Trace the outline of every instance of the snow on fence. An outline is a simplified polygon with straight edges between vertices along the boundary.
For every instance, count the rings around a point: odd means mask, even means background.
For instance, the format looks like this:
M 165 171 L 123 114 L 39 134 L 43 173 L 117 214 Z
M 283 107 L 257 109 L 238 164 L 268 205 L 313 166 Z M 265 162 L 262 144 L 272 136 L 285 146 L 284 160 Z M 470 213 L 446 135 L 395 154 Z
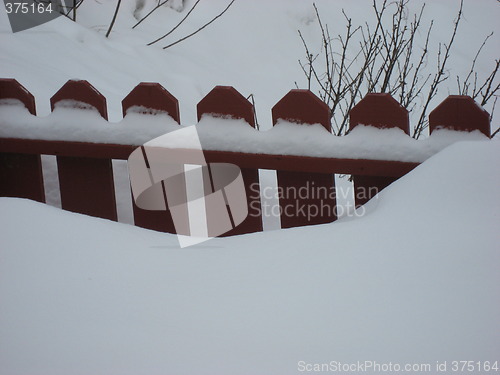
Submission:
M 5 121 L 0 120 L 0 196 L 28 198 L 45 203 L 44 182 L 42 172 L 41 155 L 56 155 L 62 207 L 67 210 L 117 221 L 117 210 L 113 177 L 112 159 L 126 160 L 134 149 L 142 144 L 136 141 L 128 144 L 119 144 L 108 141 L 94 142 L 41 137 L 34 139 L 9 130 Z M 253 152 L 251 147 L 243 151 L 213 147 L 203 152 L 208 163 L 229 162 L 241 167 L 246 189 L 260 187 L 258 169 L 276 169 L 278 187 L 284 191 L 314 188 L 334 193 L 321 196 L 280 196 L 281 227 L 285 228 L 331 222 L 336 219 L 335 209 L 322 211 L 312 218 L 301 212 L 288 212 L 284 209 L 291 204 L 308 206 L 312 205 L 336 207 L 334 174 L 353 174 L 356 204 L 361 205 L 370 199 L 375 191 L 382 189 L 420 164 L 421 160 L 380 157 L 363 157 L 363 141 L 358 145 L 359 153 L 354 152 L 333 156 L 328 149 L 315 152 L 313 157 L 303 152 L 280 152 L 280 149 L 265 148 L 265 152 Z M 329 108 L 311 92 L 306 90 L 291 90 L 272 109 L 273 126 L 283 120 L 300 125 L 303 133 L 279 133 L 282 141 L 296 146 L 296 150 L 308 149 L 308 137 L 293 139 L 294 135 L 318 130 L 316 126 L 307 128 L 307 124 L 320 124 L 326 131 L 322 131 L 319 138 L 346 139 L 351 136 L 337 137 L 325 133 L 331 133 Z M 478 131 L 490 138 L 490 116 L 468 96 L 450 96 L 429 114 L 430 140 L 440 127 L 462 132 Z M 407 110 L 388 94 L 369 94 L 350 111 L 350 130 L 367 124 L 379 129 L 399 128 L 402 135 L 409 140 L 410 124 Z M 227 118 L 243 119 L 247 126 L 255 128 L 254 108 L 250 102 L 232 87 L 217 86 L 197 104 L 198 121 L 205 114 Z M 140 83 L 121 101 L 124 120 L 130 108 L 142 108 L 144 112 L 152 111 L 166 113 L 180 127 L 180 117 L 178 100 L 158 83 Z M 107 99 L 87 82 L 70 80 L 50 100 L 52 111 L 60 103 L 67 100 L 96 108 L 107 126 Z M 31 115 L 36 116 L 35 100 L 32 94 L 14 79 L 0 79 L 0 104 L 11 104 L 12 98 L 22 102 Z M 135 225 L 164 232 L 176 232 L 169 211 L 145 211 L 133 204 Z M 249 217 L 227 235 L 262 231 L 263 226 L 259 208 L 260 196 L 248 194 Z M 415 149 L 428 147 L 427 140 L 411 141 Z M 380 138 L 364 139 L 364 143 L 379 142 Z M 270 133 L 254 131 L 265 140 Z M 147 126 L 147 121 L 139 121 L 140 125 Z M 225 137 L 222 132 L 215 137 Z M 8 129 L 2 132 L 2 125 Z

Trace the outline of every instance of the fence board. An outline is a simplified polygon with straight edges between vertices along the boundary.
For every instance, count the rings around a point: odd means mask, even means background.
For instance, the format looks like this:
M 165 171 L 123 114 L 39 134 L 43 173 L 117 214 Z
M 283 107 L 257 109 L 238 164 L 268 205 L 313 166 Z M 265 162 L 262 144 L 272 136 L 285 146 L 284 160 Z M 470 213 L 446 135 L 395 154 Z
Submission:
M 284 192 L 279 198 L 281 218 L 281 227 L 286 228 L 331 222 L 336 220 L 336 209 L 335 182 L 333 174 L 322 174 L 307 172 L 296 172 L 277 170 L 277 180 L 280 191 Z M 330 113 L 328 106 L 308 90 L 296 90 L 289 91 L 272 109 L 273 126 L 280 119 L 306 124 L 322 124 L 326 131 L 331 132 Z M 302 142 L 297 139 L 290 142 Z
M 478 130 L 488 137 L 491 137 L 490 117 L 487 111 L 481 108 L 470 96 L 450 95 L 429 114 L 429 128 L 431 133 L 438 128 L 445 128 L 462 131 L 471 131 Z
M 31 155 L 19 153 L 12 153 L 0 152 L 0 196 L 27 198 L 41 202 L 45 202 L 45 197 L 42 172 L 41 155 Z M 36 115 L 36 109 L 34 96 L 15 79 L 0 79 L 0 99 L 17 99 L 21 101 L 32 115 Z
M 158 83 L 153 83 L 143 82 L 138 85 L 123 99 L 122 104 L 123 115 L 125 118 L 128 108 L 135 106 L 141 106 L 148 109 L 152 109 L 165 112 L 173 118 L 178 124 L 180 121 L 179 107 L 177 99 Z M 144 210 L 138 207 L 135 203 L 134 199 L 132 199 L 134 218 L 135 225 L 145 228 L 170 233 L 176 233 L 175 228 L 171 214 L 169 210 L 159 211 Z
M 390 94 L 384 93 L 369 93 L 350 111 L 350 131 L 359 125 L 370 125 L 379 128 L 399 128 L 409 135 L 410 131 L 408 111 L 397 102 Z M 364 204 L 380 191 L 396 180 L 398 178 L 386 177 L 380 176 L 353 175 L 355 199 L 356 205 L 359 206 Z
M 101 159 L 78 157 L 57 156 L 57 160 L 62 207 L 63 209 L 75 212 L 117 221 L 116 203 L 111 159 Z M 106 98 L 86 81 L 80 81 L 70 80 L 50 100 L 52 111 L 60 100 L 73 100 L 91 105 L 97 109 L 103 118 L 107 119 Z
M 254 113 L 252 104 L 235 89 L 227 86 L 216 86 L 213 90 L 204 97 L 197 105 L 197 109 L 198 121 L 205 114 L 211 114 L 217 116 L 227 116 L 244 119 L 250 126 L 255 127 Z M 238 226 L 223 236 L 228 236 L 247 233 L 258 232 L 263 230 L 260 199 L 260 187 L 258 169 L 254 168 L 241 168 L 244 183 L 247 195 L 248 215 L 246 219 Z

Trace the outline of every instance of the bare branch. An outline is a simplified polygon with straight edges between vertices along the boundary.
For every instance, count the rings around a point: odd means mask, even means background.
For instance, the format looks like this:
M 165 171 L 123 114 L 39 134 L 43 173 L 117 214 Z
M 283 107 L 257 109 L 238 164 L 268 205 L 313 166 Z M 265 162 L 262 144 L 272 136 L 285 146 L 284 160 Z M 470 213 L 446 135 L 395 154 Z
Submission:
M 468 93 L 468 89 L 470 85 L 469 81 L 473 75 L 475 79 L 474 81 L 474 85 L 476 88 L 477 80 L 477 76 L 475 73 L 475 68 L 477 60 L 480 54 L 487 42 L 489 38 L 493 36 L 493 32 L 491 32 L 484 40 L 478 50 L 475 56 L 472 61 L 470 69 L 462 85 L 463 86 L 458 85 L 458 90 L 460 95 L 467 95 Z M 474 90 L 472 97 L 474 98 L 476 97 L 478 93 Z
M 439 46 L 438 57 L 438 70 L 430 86 L 426 101 L 425 101 L 416 127 L 414 128 L 413 137 L 418 139 L 426 127 L 427 122 L 426 118 L 428 107 L 431 101 L 437 93 L 438 86 L 448 78 L 445 73 L 446 64 L 450 56 L 450 51 L 455 39 L 462 16 L 463 8 L 463 0 L 460 1 L 460 6 L 456 20 L 454 22 L 454 28 L 449 43 L 444 45 L 444 55 L 441 61 L 442 50 L 441 45 Z
M 114 15 L 107 32 L 106 34 L 106 38 L 108 38 L 111 32 L 117 17 L 117 16 L 121 3 L 122 0 L 118 0 L 117 6 L 116 6 Z
M 430 22 L 421 38 L 420 31 L 423 26 L 423 19 L 425 4 L 415 13 L 410 15 L 408 11 L 409 0 L 371 0 L 375 19 L 374 26 L 370 27 L 369 23 L 356 27 L 349 16 L 342 10 L 345 21 L 345 32 L 335 38 L 331 37 L 328 24 L 324 23 L 317 5 L 313 4 L 315 14 L 321 34 L 321 46 L 318 53 L 311 51 L 304 37 L 299 30 L 299 35 L 306 55 L 303 61 L 299 60 L 299 64 L 307 80 L 307 89 L 318 89 L 318 96 L 330 107 L 333 132 L 339 135 L 348 133 L 349 112 L 363 96 L 371 92 L 386 92 L 398 98 L 400 103 L 410 112 L 419 110 L 417 123 L 413 130 L 413 137 L 418 138 L 428 126 L 427 111 L 441 86 L 450 76 L 448 65 L 463 13 L 463 0 L 454 19 L 451 35 L 447 43 L 437 45 L 435 74 L 424 72 L 427 68 L 434 21 Z M 457 77 L 457 83 L 462 93 L 471 90 L 482 106 L 491 99 L 495 107 L 500 87 L 497 73 L 500 68 L 500 61 L 496 61 L 494 69 L 484 81 L 478 83 L 478 74 L 475 70 L 476 62 L 490 36 L 485 39 L 474 57 L 469 74 L 463 80 Z M 423 37 L 423 46 L 419 45 Z
M 225 9 L 211 20 L 202 26 L 198 29 L 184 37 L 162 48 L 165 49 L 169 48 L 195 35 L 204 29 L 215 21 L 227 12 L 227 11 L 236 0 L 231 0 L 231 1 Z M 152 43 L 148 44 L 149 45 Z
M 190 15 L 192 12 L 194 10 L 201 0 L 197 0 L 193 6 L 181 20 L 178 24 L 167 33 L 155 40 L 149 43 L 148 42 L 148 46 L 158 42 L 159 41 L 165 38 L 175 31 Z M 156 10 L 155 8 L 153 11 Z
M 132 28 L 133 29 L 135 28 L 145 20 L 158 9 L 169 1 L 171 0 L 165 0 L 162 2 L 158 2 L 158 4 L 149 12 L 135 24 Z

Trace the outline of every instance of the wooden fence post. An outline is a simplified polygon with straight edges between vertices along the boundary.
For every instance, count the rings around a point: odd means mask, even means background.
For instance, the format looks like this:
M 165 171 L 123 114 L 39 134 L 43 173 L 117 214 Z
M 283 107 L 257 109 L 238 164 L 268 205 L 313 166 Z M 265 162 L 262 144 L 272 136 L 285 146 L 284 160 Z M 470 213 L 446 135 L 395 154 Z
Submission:
M 165 112 L 179 124 L 180 124 L 180 114 L 178 100 L 167 90 L 160 83 L 146 82 L 140 82 L 122 101 L 123 118 L 125 117 L 128 109 L 134 106 L 139 106 L 160 111 Z
M 4 153 L 0 152 L 0 196 L 26 198 L 41 202 L 45 202 L 45 198 L 41 160 L 40 155 L 33 155 L 14 153 Z M 33 95 L 17 81 L 14 79 L 0 79 L 0 99 L 17 99 L 21 101 L 32 115 L 36 115 L 35 101 Z
M 279 199 L 281 218 L 281 227 L 286 228 L 331 222 L 336 220 L 336 209 L 335 182 L 333 174 L 325 174 L 302 172 L 281 171 L 277 170 L 277 176 L 278 186 L 281 192 Z M 321 124 L 327 132 L 331 133 L 330 108 L 309 90 L 294 89 L 284 96 L 272 109 L 273 126 L 281 119 L 304 124 Z M 290 142 L 302 142 L 299 138 Z
M 122 101 L 123 116 L 125 117 L 128 109 L 134 106 L 140 106 L 146 108 L 165 112 L 170 116 L 178 123 L 180 123 L 180 116 L 178 100 L 161 85 L 157 83 L 142 82 L 133 89 Z M 163 211 L 154 211 L 141 209 L 135 203 L 134 199 L 132 198 L 135 225 L 145 228 L 168 233 L 176 233 L 175 228 L 171 214 L 169 210 Z
M 479 130 L 488 137 L 491 137 L 490 117 L 487 111 L 481 108 L 470 96 L 450 95 L 429 114 L 429 125 L 430 133 L 439 128 L 447 128 L 462 131 L 468 131 Z
M 62 209 L 117 221 L 117 214 L 111 159 L 106 159 L 75 157 L 67 157 L 57 156 L 57 160 Z M 86 81 L 69 80 L 50 100 L 52 112 L 57 103 L 63 100 L 73 100 L 91 105 L 97 109 L 103 118 L 107 120 L 106 98 Z
M 370 125 L 379 128 L 392 128 L 396 127 L 402 129 L 406 134 L 410 135 L 409 115 L 407 110 L 388 93 L 368 93 L 350 112 L 350 130 L 354 129 L 357 125 Z M 367 176 L 357 175 L 353 176 L 356 207 L 364 204 L 380 191 L 396 180 L 396 178 L 383 176 Z
M 229 86 L 217 86 L 211 91 L 198 103 L 197 108 L 198 122 L 204 114 L 212 114 L 216 116 L 229 116 L 244 119 L 250 126 L 255 127 L 254 113 L 252 104 L 234 88 Z M 263 230 L 260 199 L 260 187 L 258 169 L 246 168 L 241 168 L 242 175 L 247 195 L 248 217 L 239 225 L 222 236 L 228 236 L 249 233 L 258 232 Z

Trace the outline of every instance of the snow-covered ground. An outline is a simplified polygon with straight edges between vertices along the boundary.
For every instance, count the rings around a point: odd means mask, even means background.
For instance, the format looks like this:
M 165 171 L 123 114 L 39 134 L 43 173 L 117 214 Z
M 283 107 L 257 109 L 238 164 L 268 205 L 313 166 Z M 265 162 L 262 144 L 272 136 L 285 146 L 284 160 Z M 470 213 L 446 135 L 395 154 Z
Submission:
M 53 207 L 19 199 L 0 198 L 0 374 L 295 374 L 315 363 L 370 361 L 431 364 L 434 373 L 437 363 L 461 360 L 500 362 L 500 305 L 499 196 L 500 177 L 498 141 L 486 142 L 463 142 L 450 146 L 383 191 L 363 209 L 331 224 L 217 239 L 192 248 L 180 250 L 175 236 L 66 212 Z M 6 14 L 0 10 L 0 78 L 15 78 L 35 94 L 38 116 L 50 115 L 49 98 L 69 79 L 86 79 L 106 96 L 110 121 L 131 130 L 120 135 L 125 143 L 138 132 L 133 113 L 122 121 L 121 100 L 141 81 L 159 82 L 179 99 L 182 125 L 196 124 L 196 104 L 216 85 L 232 85 L 244 95 L 254 94 L 261 129 L 271 129 L 271 107 L 297 83 L 302 89 L 307 84 L 297 60 L 305 57 L 297 32 L 299 28 L 312 47 L 320 45 L 319 32 L 311 0 L 237 0 L 225 15 L 196 36 L 165 51 L 161 47 L 196 29 L 227 6 L 228 0 L 201 1 L 196 12 L 165 42 L 147 48 L 145 44 L 169 30 L 186 14 L 165 6 L 133 31 L 135 0 L 124 0 L 110 39 L 103 37 L 114 12 L 115 0 L 85 0 L 78 13 L 78 25 L 62 17 L 36 28 L 12 35 Z M 485 36 L 498 29 L 500 6 L 496 0 L 465 0 L 463 20 L 449 67 L 452 73 L 430 107 L 437 105 L 446 95 L 456 93 L 454 76 L 468 73 L 468 65 Z M 371 1 L 316 0 L 333 34 L 343 32 L 342 7 L 360 24 L 369 18 Z M 444 42 L 449 38 L 459 1 L 428 1 L 424 20 L 435 19 L 434 40 Z M 130 222 L 131 208 L 125 164 L 114 161 L 120 221 Z M 43 157 L 48 203 L 60 205 L 53 157 Z M 500 46 L 498 32 L 491 38 L 477 65 L 481 76 L 489 73 Z M 82 120 L 98 125 L 101 120 L 89 112 L 64 130 L 50 130 L 62 137 L 94 136 L 91 131 L 75 132 Z M 28 119 L 28 127 L 67 121 L 66 108 L 59 108 L 49 117 Z M 152 127 L 135 139 L 138 143 L 158 135 L 163 119 L 156 118 Z M 261 172 L 261 179 L 268 185 L 276 184 L 273 172 Z M 382 151 L 409 158 L 388 143 Z M 440 150 L 445 143 L 439 143 L 422 160 Z M 424 1 L 412 0 L 409 6 L 416 10 Z M 142 16 L 156 1 L 146 0 Z M 237 147 L 242 140 L 233 137 L 230 147 Z M 113 141 L 111 131 L 99 132 Z M 267 222 L 266 229 L 276 228 L 276 223 Z M 336 181 L 347 188 L 345 178 Z
M 500 352 L 500 302 L 499 199 L 498 194 L 500 149 L 496 143 L 462 142 L 449 147 L 382 192 L 377 200 L 368 203 L 364 217 L 346 218 L 332 224 L 217 239 L 192 248 L 179 250 L 176 237 L 79 215 L 21 199 L 0 198 L 0 226 L 2 233 L 0 276 L 0 366 L 3 374 L 299 374 L 299 362 L 316 363 L 369 361 L 432 364 L 434 373 L 436 362 L 457 360 L 496 361 Z

